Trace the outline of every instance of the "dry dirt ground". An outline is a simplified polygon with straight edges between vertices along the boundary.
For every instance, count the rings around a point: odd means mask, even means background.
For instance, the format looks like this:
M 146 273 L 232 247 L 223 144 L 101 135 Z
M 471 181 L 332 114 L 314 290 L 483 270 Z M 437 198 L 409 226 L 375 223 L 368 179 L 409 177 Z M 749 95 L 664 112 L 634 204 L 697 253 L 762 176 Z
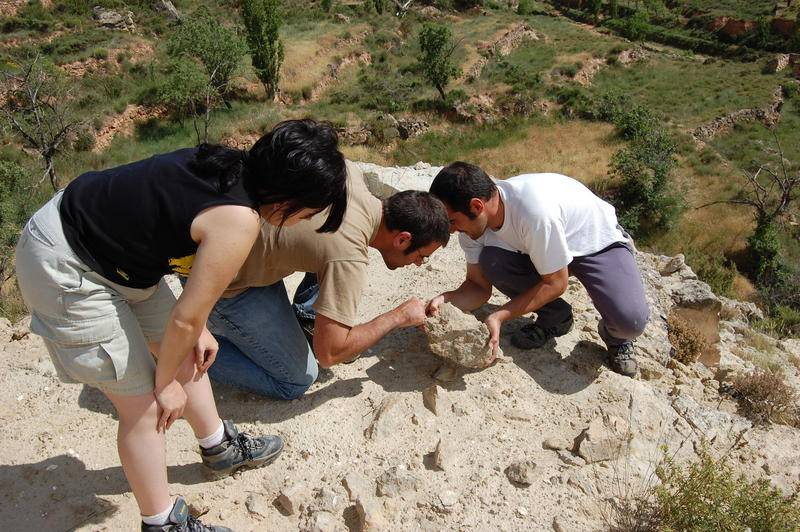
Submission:
M 225 524 L 237 530 L 358 530 L 362 525 L 358 510 L 364 508 L 370 530 L 586 530 L 603 528 L 614 504 L 652 482 L 662 443 L 680 460 L 692 457 L 697 443 L 708 438 L 715 453 L 726 453 L 750 476 L 765 476 L 786 490 L 800 480 L 800 431 L 786 427 L 756 428 L 735 413 L 735 404 L 718 393 L 719 381 L 732 371 L 749 371 L 754 366 L 731 353 L 745 354 L 746 308 L 724 300 L 719 368 L 667 364 L 670 351 L 663 318 L 681 291 L 696 284 L 686 266 L 662 275 L 666 259 L 644 254 L 639 257 L 654 315 L 639 346 L 644 371 L 636 380 L 616 375 L 603 365 L 605 351 L 595 330 L 598 317 L 580 284 L 572 283 L 566 297 L 574 306 L 577 321 L 573 331 L 542 349 L 523 352 L 509 345 L 510 332 L 525 322 L 521 318 L 504 327 L 502 360 L 482 371 L 440 371 L 439 389 L 430 389 L 442 362 L 428 351 L 423 332 L 413 329 L 394 332 L 352 364 L 333 367 L 333 379 L 315 384 L 305 397 L 288 403 L 266 399 L 220 385 L 215 386 L 220 412 L 248 432 L 281 434 L 287 448 L 274 464 L 214 482 L 205 476 L 192 432 L 184 422 L 175 423 L 167 438 L 171 493 L 184 495 L 197 511 L 207 511 L 206 522 Z M 115 442 L 116 424 L 110 404 L 95 389 L 59 383 L 41 341 L 32 335 L 12 341 L 13 327 L 0 321 L 0 423 L 4 427 L 0 452 L 0 521 L 4 530 L 135 530 L 139 513 L 119 465 Z M 448 247 L 436 253 L 428 265 L 388 272 L 377 253 L 371 253 L 369 284 L 359 309 L 365 321 L 413 296 L 428 298 L 458 285 L 464 274 L 462 255 L 454 238 Z M 791 341 L 774 343 L 775 353 L 785 358 L 799 346 Z M 292 514 L 278 500 L 282 491 L 293 508 Z M 489 306 L 505 302 L 503 295 L 494 294 Z M 791 370 L 792 383 L 797 386 L 797 369 Z M 296 274 L 287 283 L 291 288 L 299 282 Z

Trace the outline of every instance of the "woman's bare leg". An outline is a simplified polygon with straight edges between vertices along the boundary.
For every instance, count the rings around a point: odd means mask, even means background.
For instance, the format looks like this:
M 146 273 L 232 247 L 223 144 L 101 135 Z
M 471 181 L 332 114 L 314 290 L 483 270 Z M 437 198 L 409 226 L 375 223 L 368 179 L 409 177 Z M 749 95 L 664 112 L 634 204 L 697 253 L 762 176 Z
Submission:
M 199 439 L 204 438 L 214 433 L 220 427 L 221 419 L 218 413 L 209 378 L 206 373 L 199 375 L 196 371 L 193 356 L 189 355 L 178 369 L 177 379 L 182 385 L 187 396 L 187 401 L 184 409 L 183 416 L 190 425 L 195 435 Z M 157 354 L 159 345 L 153 342 L 150 346 L 152 352 Z
M 171 505 L 167 478 L 165 440 L 164 435 L 156 430 L 158 419 L 158 407 L 153 393 L 133 396 L 123 396 L 106 393 L 116 409 L 119 417 L 118 436 L 118 450 L 123 469 L 137 502 L 142 515 L 154 515 L 163 511 Z

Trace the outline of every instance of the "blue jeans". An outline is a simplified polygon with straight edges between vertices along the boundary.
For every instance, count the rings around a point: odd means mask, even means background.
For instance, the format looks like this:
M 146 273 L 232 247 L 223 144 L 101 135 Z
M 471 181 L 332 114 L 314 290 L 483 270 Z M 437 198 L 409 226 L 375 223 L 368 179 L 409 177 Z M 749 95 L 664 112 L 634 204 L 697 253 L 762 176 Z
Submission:
M 318 297 L 320 288 L 318 284 L 318 280 L 316 274 L 307 272 L 299 286 L 297 287 L 293 301 L 292 307 L 298 319 L 314 320 L 316 317 L 316 313 L 311 306 L 316 302 Z
M 269 286 L 250 288 L 235 297 L 219 300 L 209 316 L 208 327 L 219 342 L 219 351 L 216 360 L 209 370 L 210 377 L 216 381 L 240 387 L 257 394 L 280 399 L 294 399 L 302 396 L 318 376 L 318 366 L 314 355 L 298 323 L 293 307 L 289 301 L 283 280 Z M 296 302 L 302 307 L 312 304 L 301 296 Z

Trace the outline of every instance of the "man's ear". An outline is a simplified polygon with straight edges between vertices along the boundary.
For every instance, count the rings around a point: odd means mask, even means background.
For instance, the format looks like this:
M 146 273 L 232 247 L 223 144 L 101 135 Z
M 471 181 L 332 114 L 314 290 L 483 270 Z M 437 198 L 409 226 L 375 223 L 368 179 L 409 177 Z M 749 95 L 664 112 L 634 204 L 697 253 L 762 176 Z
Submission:
M 394 235 L 392 242 L 395 249 L 399 251 L 404 251 L 411 245 L 412 235 L 407 231 L 400 231 Z
M 472 198 L 469 204 L 471 213 L 475 215 L 479 215 L 483 213 L 485 209 L 485 203 L 482 199 L 478 198 Z

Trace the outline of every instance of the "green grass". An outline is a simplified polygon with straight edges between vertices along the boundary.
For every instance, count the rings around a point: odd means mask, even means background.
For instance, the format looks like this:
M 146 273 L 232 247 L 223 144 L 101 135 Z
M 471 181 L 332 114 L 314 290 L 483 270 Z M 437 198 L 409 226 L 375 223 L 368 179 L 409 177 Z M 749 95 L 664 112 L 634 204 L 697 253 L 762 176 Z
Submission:
M 776 2 L 780 8 L 785 8 L 786 2 L 778 2 L 763 0 L 683 0 L 679 2 L 681 8 L 706 11 L 713 15 L 726 15 L 748 19 L 756 19 L 760 17 L 771 17 Z M 781 16 L 786 16 L 786 14 L 797 13 L 797 8 L 794 7 L 789 10 L 781 9 Z
M 430 132 L 402 144 L 394 151 L 393 156 L 398 165 L 409 165 L 421 160 L 434 165 L 445 165 L 457 160 L 470 160 L 470 153 L 483 149 L 496 147 L 504 143 L 516 141 L 526 138 L 526 127 L 530 122 L 522 120 L 514 120 L 506 123 L 473 127 L 463 126 L 449 126 L 446 132 Z
M 628 68 L 616 67 L 604 69 L 595 76 L 592 91 L 598 93 L 614 90 L 631 95 L 633 99 L 666 117 L 669 122 L 682 130 L 693 128 L 716 117 L 739 109 L 764 106 L 770 99 L 771 94 L 780 81 L 778 76 L 761 74 L 761 64 L 720 61 L 714 61 L 709 64 L 690 59 L 668 59 L 661 57 Z

